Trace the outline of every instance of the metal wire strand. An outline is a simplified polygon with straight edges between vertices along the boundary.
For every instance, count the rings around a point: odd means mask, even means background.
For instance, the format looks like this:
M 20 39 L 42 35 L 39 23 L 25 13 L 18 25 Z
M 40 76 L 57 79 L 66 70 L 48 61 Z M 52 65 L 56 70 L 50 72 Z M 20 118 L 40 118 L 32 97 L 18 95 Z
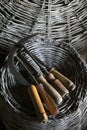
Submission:
M 70 98 L 64 101 L 59 107 L 60 113 L 55 117 L 51 116 L 50 114 L 49 119 L 50 122 L 44 125 L 40 125 L 37 120 L 36 116 L 35 111 L 31 102 L 30 102 L 28 94 L 26 90 L 27 88 L 23 86 L 24 85 L 18 83 L 16 79 L 12 73 L 7 63 L 4 67 L 1 72 L 1 94 L 4 99 L 0 98 L 0 103 L 3 104 L 0 108 L 0 113 L 5 124 L 7 128 L 11 129 L 22 130 L 26 129 L 25 130 L 29 129 L 33 130 L 37 130 L 41 129 L 45 130 L 47 129 L 52 130 L 57 129 L 66 130 L 64 129 L 70 130 L 68 129 L 74 130 L 76 129 L 81 130 L 81 128 L 85 126 L 87 122 L 87 110 L 86 112 L 87 106 L 87 101 L 86 94 L 87 86 L 86 88 L 87 80 L 87 70 L 86 63 L 81 59 L 79 54 L 77 53 L 75 49 L 65 43 L 61 43 L 53 41 L 53 43 L 46 40 L 45 41 L 41 40 L 38 38 L 34 39 L 33 44 L 29 45 L 27 42 L 26 45 L 27 49 L 30 51 L 40 59 L 48 66 L 52 66 L 69 78 L 75 83 L 76 87 L 74 91 L 70 93 Z M 15 61 L 17 71 L 21 73 L 26 79 L 27 77 L 29 81 L 32 82 L 31 78 L 30 77 L 25 71 L 20 64 L 20 63 Z M 29 57 L 23 52 L 22 51 L 22 55 L 26 58 L 26 60 L 32 64 L 33 64 Z

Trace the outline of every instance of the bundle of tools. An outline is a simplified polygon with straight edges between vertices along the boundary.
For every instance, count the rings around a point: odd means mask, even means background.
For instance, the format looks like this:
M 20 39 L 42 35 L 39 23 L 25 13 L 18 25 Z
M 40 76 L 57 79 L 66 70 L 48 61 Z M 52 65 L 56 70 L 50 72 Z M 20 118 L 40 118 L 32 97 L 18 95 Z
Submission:
M 12 72 L 18 81 L 25 86 L 29 86 L 28 88 L 28 92 L 34 106 L 38 117 L 41 123 L 48 122 L 48 117 L 43 105 L 42 101 L 44 102 L 45 106 L 51 115 L 57 115 L 59 112 L 59 110 L 56 104 L 61 104 L 64 98 L 69 97 L 69 91 L 71 91 L 75 89 L 75 86 L 73 82 L 69 79 L 59 72 L 53 67 L 46 66 L 42 61 L 26 48 L 26 46 L 24 45 L 31 36 L 27 36 L 19 41 L 13 48 L 12 46 L 8 59 L 9 67 L 11 68 Z M 32 83 L 30 83 L 27 79 L 23 77 L 23 75 L 18 72 L 17 71 L 15 67 L 15 57 L 17 61 L 18 60 L 25 69 L 29 75 L 32 79 Z M 27 54 L 33 61 L 35 65 L 35 62 L 38 66 L 40 70 L 40 72 L 30 63 L 25 59 L 24 54 Z

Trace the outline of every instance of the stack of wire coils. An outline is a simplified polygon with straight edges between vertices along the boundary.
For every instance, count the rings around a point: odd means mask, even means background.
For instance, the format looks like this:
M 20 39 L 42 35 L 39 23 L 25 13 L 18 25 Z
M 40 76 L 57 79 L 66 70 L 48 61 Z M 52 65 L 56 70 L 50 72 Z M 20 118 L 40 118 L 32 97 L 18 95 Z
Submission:
M 33 106 L 29 101 L 30 99 L 27 90 L 27 86 L 24 86 L 19 79 L 18 83 L 17 76 L 13 74 L 12 66 L 11 68 L 9 65 L 10 60 L 8 55 L 7 59 L 6 57 L 5 65 L 2 67 L 1 72 L 1 96 L 0 101 L 1 105 L 0 110 L 0 114 L 2 118 L 3 122 L 7 129 L 12 130 L 29 130 L 27 129 L 36 130 L 42 129 L 44 130 L 48 130 L 46 129 L 52 130 L 56 129 L 67 130 L 71 129 L 72 130 L 76 130 L 74 129 L 80 130 L 87 125 L 87 111 L 86 113 L 87 107 L 87 99 L 86 95 L 87 87 L 87 68 L 86 64 L 80 57 L 80 56 L 75 49 L 65 43 L 58 42 L 40 39 L 39 37 L 33 39 L 33 42 L 29 41 L 25 44 L 28 50 L 34 54 L 40 59 L 48 66 L 52 66 L 54 67 L 60 72 L 73 81 L 76 86 L 75 90 L 70 92 L 69 97 L 68 99 L 63 100 L 61 104 L 57 104 L 58 107 L 60 112 L 56 116 L 48 115 L 49 121 L 43 125 L 39 123 Z M 21 65 L 19 61 L 15 60 L 15 64 L 16 70 L 22 74 L 29 82 L 32 82 L 31 77 L 31 76 L 26 73 L 25 69 L 21 67 Z M 27 55 L 23 54 L 21 54 L 25 56 L 28 61 L 32 64 L 33 64 L 33 62 Z M 39 71 L 39 68 L 35 65 L 34 67 L 38 69 Z
M 44 130 L 48 129 L 50 130 L 59 129 L 64 130 L 68 129 L 75 130 L 75 129 L 80 130 L 87 125 L 87 104 L 86 88 L 87 80 L 87 69 L 86 64 L 80 57 L 79 53 L 86 59 L 87 38 L 86 33 L 87 33 L 86 29 L 87 27 L 86 23 L 87 17 L 86 9 L 87 1 L 81 0 L 1 0 L 0 3 L 0 49 L 0 67 L 2 66 L 0 74 L 0 112 L 1 118 L 7 130 L 29 130 L 27 129 L 36 130 L 42 129 Z M 62 104 L 58 105 L 60 113 L 55 117 L 49 115 L 49 123 L 42 125 L 38 122 L 35 111 L 32 105 L 30 104 L 28 94 L 26 88 L 17 82 L 14 75 L 11 70 L 8 64 L 8 58 L 4 60 L 8 53 L 11 47 L 16 43 L 22 38 L 32 33 L 36 33 L 40 36 L 35 36 L 35 39 L 32 39 L 26 43 L 27 48 L 43 61 L 44 61 L 46 65 L 55 67 L 59 71 L 67 77 L 73 81 L 76 86 L 76 89 L 70 93 L 70 98 L 64 101 Z M 17 62 L 16 67 L 17 71 L 22 72 L 26 75 L 26 73 L 21 66 L 19 62 Z M 26 59 L 32 62 L 26 55 Z M 48 38 L 50 40 L 44 40 Z M 74 49 L 70 46 L 73 46 L 75 49 Z M 76 52 L 76 48 L 78 52 Z M 69 43 L 69 45 L 66 44 Z

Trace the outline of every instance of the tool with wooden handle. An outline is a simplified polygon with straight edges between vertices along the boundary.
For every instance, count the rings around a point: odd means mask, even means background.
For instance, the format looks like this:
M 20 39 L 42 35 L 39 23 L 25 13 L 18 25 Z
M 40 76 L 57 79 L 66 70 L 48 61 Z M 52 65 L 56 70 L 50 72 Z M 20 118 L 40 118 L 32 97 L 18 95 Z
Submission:
M 19 56 L 18 60 L 23 64 L 23 67 L 24 65 L 26 69 L 29 74 L 32 73 L 32 76 L 35 77 L 34 79 L 37 79 L 40 84 L 41 82 L 44 86 L 45 90 L 47 90 L 48 93 L 49 91 L 49 93 L 53 98 L 57 104 L 60 104 L 62 102 L 62 98 L 60 94 L 58 93 L 56 89 L 51 86 L 47 81 L 42 74 L 38 73 L 38 71 L 34 69 L 34 67 L 30 64 L 29 63 L 21 54 L 18 54 L 18 58 Z M 33 75 L 34 75 L 35 76 L 33 76 Z
M 17 57 L 22 64 L 25 68 L 29 74 L 32 78 L 32 81 L 33 79 L 36 85 L 36 87 L 41 96 L 41 97 L 43 100 L 48 109 L 49 112 L 53 115 L 55 115 L 59 113 L 59 110 L 53 99 L 52 99 L 50 95 L 49 97 L 49 94 L 44 90 L 43 85 L 38 83 L 38 82 L 32 74 L 30 70 L 32 69 L 28 66 L 30 65 L 27 66 L 25 62 L 23 57 L 22 56 L 19 58 Z M 22 58 L 22 59 L 21 60 L 21 58 Z M 28 67 L 28 68 L 27 69 L 27 67 Z
M 59 79 L 55 78 L 53 74 L 51 73 L 49 73 L 48 78 L 49 83 L 59 92 L 62 97 L 63 98 L 67 96 L 68 97 L 69 96 L 69 92 L 63 84 L 61 83 Z
M 57 115 L 59 112 L 59 110 L 53 99 L 52 99 L 44 89 L 42 84 L 37 84 L 36 87 L 38 91 L 40 94 L 40 95 L 44 102 L 47 107 L 48 111 L 53 115 Z
M 16 43 L 14 44 L 20 47 L 23 47 L 27 54 L 29 54 L 35 62 L 39 65 L 40 69 L 41 69 L 46 72 L 46 70 L 47 70 L 52 73 L 53 73 L 55 78 L 58 78 L 61 82 L 61 84 L 62 82 L 64 86 L 69 90 L 74 90 L 76 87 L 74 83 L 69 79 L 65 76 L 56 70 L 55 68 L 46 66 L 44 63 L 44 61 L 43 63 L 40 59 L 30 52 L 29 53 L 29 49 L 28 51 L 24 44 L 28 39 L 36 35 L 37 35 L 37 33 L 35 34 L 29 35 L 20 40 L 18 43 Z M 43 70 L 43 68 L 46 68 L 44 70 Z M 66 94 L 67 96 L 67 93 Z
M 45 65 L 43 61 L 40 60 L 40 59 L 30 52 L 30 54 L 34 60 L 36 60 L 37 63 L 42 64 L 38 66 L 42 66 L 41 65 L 45 67 L 45 69 L 46 69 L 51 73 L 53 74 L 55 78 L 59 79 L 61 82 L 61 84 L 62 82 L 64 86 L 69 90 L 74 90 L 76 87 L 74 83 L 68 78 L 62 74 L 57 70 L 53 67 L 49 67 Z
M 49 81 L 52 79 L 50 78 L 51 76 L 50 75 L 52 75 L 52 73 L 48 72 L 47 68 L 46 68 L 47 67 L 41 64 L 41 62 L 38 62 L 37 57 L 35 57 L 31 52 L 29 52 L 29 50 L 27 50 L 27 48 L 24 46 L 23 42 L 25 42 L 22 40 L 18 42 L 18 44 L 17 45 L 20 45 L 21 47 L 23 47 L 24 51 L 28 54 L 29 54 L 29 55 L 37 64 L 40 68 L 42 72 L 45 74 L 45 77 L 47 77 Z M 55 77 L 54 78 L 55 80 L 52 80 L 55 87 L 56 86 L 57 88 L 59 88 L 59 91 L 62 97 L 64 97 L 67 96 L 69 94 L 69 92 L 65 87 L 58 79 L 55 79 Z M 44 79 L 44 77 L 42 78 L 42 76 L 38 78 L 39 79 L 39 81 L 43 82 L 45 84 L 45 86 L 48 86 L 47 88 L 49 88 L 50 87 L 51 91 L 53 90 L 53 92 L 50 93 L 54 93 L 54 91 L 55 91 L 55 94 L 56 94 L 56 91 L 52 89 L 52 88 L 48 82 L 46 82 L 46 80 L 42 80 L 42 79 Z M 59 95 L 57 94 L 56 96 Z M 40 75 L 39 73 L 38 75 Z M 26 38 L 27 39 L 27 38 Z M 42 81 L 41 80 L 42 80 Z M 44 81 L 44 82 L 43 81 Z M 58 89 L 57 90 L 58 90 Z M 59 101 L 58 101 L 59 102 Z
M 35 86 L 33 85 L 32 85 L 28 87 L 28 92 L 30 96 L 35 109 L 37 114 L 37 116 L 41 124 L 49 122 L 48 121 L 48 117 L 44 108 L 41 100 L 37 90 Z
M 62 102 L 62 98 L 58 91 L 52 86 L 50 85 L 44 77 L 43 75 L 40 75 L 37 79 L 39 82 L 43 84 L 45 89 L 53 98 L 57 104 L 60 104 Z
M 54 69 L 56 68 L 53 68 L 49 71 L 54 74 L 54 76 L 60 80 L 65 86 L 68 90 L 74 90 L 76 87 L 74 83 L 69 79 L 62 74 L 56 70 Z
M 47 78 L 49 78 L 49 80 L 51 80 L 49 77 L 50 77 L 50 72 L 48 70 L 50 70 L 50 68 L 47 67 L 41 60 L 31 53 L 28 49 L 25 47 L 24 43 L 25 43 L 25 41 L 27 41 L 28 40 L 28 37 L 25 37 L 24 40 L 23 39 L 18 42 L 17 45 L 20 46 L 24 48 L 24 50 L 36 63 L 39 66 L 42 72 L 46 75 Z M 67 90 L 67 88 L 65 88 L 65 86 L 64 86 L 65 84 L 62 84 L 62 81 L 61 81 L 61 84 L 59 80 L 57 81 L 57 78 L 56 81 L 54 82 L 54 84 L 56 87 L 59 88 L 61 96 L 64 97 L 67 96 L 69 94 L 69 91 Z M 64 77 L 62 77 L 64 79 Z M 66 81 L 67 79 L 65 79 Z M 70 79 L 69 82 L 70 82 Z M 24 40 L 26 40 L 24 41 Z M 53 71 L 52 71 L 53 72 Z M 51 74 L 52 75 L 52 74 Z M 64 80 L 63 80 L 64 81 Z
M 27 71 L 34 81 L 36 85 L 36 87 L 47 107 L 49 111 L 52 115 L 55 115 L 59 113 L 58 107 L 56 105 L 52 98 L 48 95 L 48 93 L 43 89 L 42 85 L 37 82 L 37 80 L 35 78 L 32 74 L 31 72 L 32 71 L 34 73 L 36 72 L 32 68 L 29 64 L 27 64 L 27 62 L 25 59 L 22 55 L 18 55 L 17 59 L 18 58 L 19 62 L 21 62 L 21 63 Z M 31 69 L 32 69 L 32 70 Z M 31 71 L 30 70 L 31 70 Z
M 69 95 L 69 91 L 67 89 L 62 83 L 63 82 L 61 82 L 57 79 L 54 77 L 54 75 L 47 70 L 46 65 L 45 67 L 42 63 L 41 65 L 41 62 L 38 62 L 37 58 L 38 60 L 38 58 L 32 54 L 32 53 L 27 50 L 25 46 L 23 46 L 26 53 L 29 54 L 29 55 L 36 63 L 44 74 L 45 76 L 49 81 L 49 82 L 53 83 L 52 82 L 54 83 L 52 84 L 55 88 L 56 89 L 57 89 L 61 96 L 64 97 Z M 39 79 L 42 80 L 41 82 L 43 82 L 43 81 L 42 78 Z M 47 84 L 47 83 L 44 84 L 48 85 Z M 45 83 L 45 79 L 44 81 Z M 39 59 L 39 61 L 40 61 L 40 60 Z M 44 77 L 43 76 L 43 78 L 44 78 Z
M 19 62 L 21 62 L 21 63 L 27 71 L 32 78 L 32 79 L 35 83 L 36 84 L 36 87 L 39 93 L 39 92 L 45 104 L 45 103 L 48 109 L 48 110 L 52 115 L 55 115 L 59 113 L 59 110 L 53 99 L 51 98 L 51 96 L 48 95 L 48 93 L 44 89 L 42 84 L 39 84 L 33 75 L 32 75 L 31 71 L 34 73 L 36 72 L 31 68 L 31 66 L 29 66 L 29 64 L 27 64 L 27 62 L 25 59 L 22 55 L 18 55 L 17 59 L 18 58 Z M 31 70 L 32 69 L 32 70 Z M 30 70 L 31 70 L 31 71 Z
M 31 87 L 30 90 L 31 91 L 32 85 L 29 83 L 31 82 L 29 82 L 21 75 L 19 71 L 16 70 L 15 61 L 14 57 L 15 59 L 15 57 L 19 59 L 18 60 L 25 69 L 26 70 L 28 71 L 30 77 L 31 76 L 33 80 L 33 81 L 36 85 L 40 85 L 37 87 L 40 94 L 43 98 L 42 98 L 48 109 L 51 114 L 54 115 L 58 114 L 59 111 L 58 108 L 52 98 L 46 93 L 44 89 L 42 91 L 42 86 L 39 84 L 38 83 L 34 76 L 32 74 L 29 70 L 30 69 L 26 67 L 28 67 L 27 64 L 25 64 L 26 59 L 24 62 L 22 55 L 21 54 L 19 58 L 17 55 L 18 54 L 14 52 L 17 52 L 18 49 L 15 45 L 11 50 L 10 55 L 9 53 L 8 59 L 9 63 L 8 61 L 8 66 L 9 66 L 12 73 L 16 79 L 16 82 L 19 82 L 17 83 L 27 87 L 28 86 L 30 86 Z M 44 113 L 43 115 L 38 114 L 39 113 L 40 113 L 38 109 L 38 111 L 37 114 L 39 115 L 37 116 L 41 116 L 39 118 L 42 123 L 45 122 L 43 123 L 47 122 L 48 118 L 46 114 Z M 35 107 L 35 109 L 37 109 L 37 105 L 40 103 L 38 101 L 38 103 Z M 32 100 L 36 101 L 36 99 L 34 99 Z M 30 94 L 31 96 L 32 97 L 32 93 Z M 35 98 L 35 96 L 33 96 L 33 98 Z M 35 88 L 34 90 L 36 91 Z M 43 108 L 42 110 L 44 111 Z M 17 62 L 17 59 L 16 60 Z
M 17 71 L 16 68 L 14 59 L 15 55 L 14 57 L 16 50 L 17 52 L 17 48 L 15 45 L 10 52 L 8 58 L 8 67 L 9 67 L 11 72 L 14 76 L 16 82 L 21 85 L 25 87 L 25 86 L 28 87 L 28 92 L 32 100 L 34 106 L 37 113 L 37 115 L 39 119 L 39 120 L 41 123 L 45 123 L 48 122 L 48 117 L 43 106 L 42 102 L 35 86 L 30 84 L 28 81 L 26 81 L 20 73 L 20 72 Z

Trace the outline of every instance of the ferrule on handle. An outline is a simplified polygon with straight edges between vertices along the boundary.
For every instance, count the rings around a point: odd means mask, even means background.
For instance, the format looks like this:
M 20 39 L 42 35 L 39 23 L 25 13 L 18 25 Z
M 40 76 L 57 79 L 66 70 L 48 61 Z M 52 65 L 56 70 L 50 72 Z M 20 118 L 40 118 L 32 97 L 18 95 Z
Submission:
M 48 121 L 48 117 L 44 108 L 41 100 L 37 90 L 35 86 L 34 85 L 30 85 L 32 86 L 28 87 L 28 92 L 30 96 L 35 109 L 37 114 L 37 116 L 41 124 L 49 122 Z
M 54 99 L 56 103 L 60 104 L 62 102 L 62 98 L 60 94 L 58 93 L 56 89 L 51 86 L 43 76 L 44 75 L 40 75 L 38 78 L 38 81 L 43 84 L 45 88 Z
M 55 77 L 55 78 L 59 79 L 68 90 L 74 90 L 76 87 L 72 81 L 62 74 L 56 70 L 54 69 L 56 68 L 52 68 L 50 71 Z

